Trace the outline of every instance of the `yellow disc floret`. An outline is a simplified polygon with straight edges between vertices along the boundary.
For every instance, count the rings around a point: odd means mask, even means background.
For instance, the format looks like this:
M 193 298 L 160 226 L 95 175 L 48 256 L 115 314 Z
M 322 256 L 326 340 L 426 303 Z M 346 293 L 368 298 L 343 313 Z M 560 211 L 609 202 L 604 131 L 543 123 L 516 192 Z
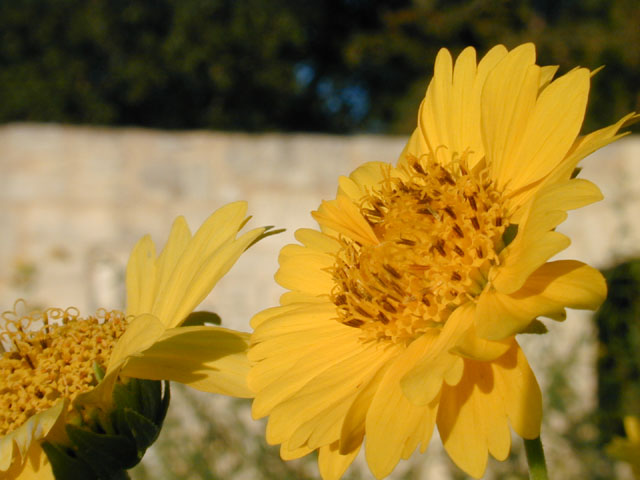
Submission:
M 430 156 L 409 158 L 407 164 L 399 169 L 397 175 L 388 175 L 382 183 L 362 199 L 360 206 L 361 213 L 371 226 L 380 242 L 375 245 L 364 245 L 347 238 L 341 238 L 342 247 L 337 255 L 333 274 L 336 285 L 332 295 L 341 323 L 364 330 L 364 339 L 386 339 L 401 343 L 409 343 L 430 328 L 440 328 L 453 310 L 478 295 L 486 283 L 486 274 L 490 266 L 498 262 L 498 253 L 503 247 L 502 236 L 508 224 L 507 215 L 501 195 L 488 179 L 487 171 L 480 166 L 472 170 L 467 167 L 464 158 L 446 167 L 438 163 Z
M 126 328 L 126 321 L 122 312 L 99 310 L 94 317 L 81 318 L 77 310 L 72 307 L 66 310 L 53 308 L 19 318 L 9 311 L 2 315 L 2 343 L 5 350 L 0 360 L 0 435 L 4 435 L 18 428 L 33 415 L 48 409 L 63 397 L 71 401 L 81 393 L 88 391 L 98 383 L 93 370 L 96 365 L 105 370 L 114 345 Z

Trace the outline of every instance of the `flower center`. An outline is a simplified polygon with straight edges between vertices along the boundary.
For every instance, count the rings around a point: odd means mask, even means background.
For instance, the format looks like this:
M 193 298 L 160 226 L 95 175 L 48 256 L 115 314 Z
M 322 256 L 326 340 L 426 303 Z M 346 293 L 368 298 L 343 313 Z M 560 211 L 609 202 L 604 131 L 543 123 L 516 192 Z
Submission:
M 89 390 L 97 384 L 94 372 L 94 363 L 105 369 L 116 341 L 125 331 L 127 324 L 123 312 L 99 310 L 94 317 L 80 318 L 77 310 L 73 308 L 65 310 L 53 308 L 20 318 L 12 312 L 5 312 L 2 316 L 4 325 L 0 326 L 0 337 L 5 348 L 9 345 L 0 358 L 0 435 L 4 435 L 18 428 L 32 416 L 50 408 L 62 397 L 72 400 L 80 394 Z
M 421 158 L 409 158 L 408 166 L 400 167 L 398 177 L 388 176 L 360 202 L 361 213 L 371 226 L 379 240 L 377 245 L 364 245 L 344 237 L 333 272 L 336 287 L 332 293 L 332 301 L 336 304 L 340 322 L 363 330 L 364 339 L 385 340 L 407 344 L 431 328 L 441 328 L 454 309 L 478 295 L 486 283 L 486 275 L 490 267 L 498 262 L 498 253 L 503 247 L 502 236 L 507 226 L 506 213 L 501 194 L 493 186 L 484 168 L 469 171 L 464 158 L 446 169 L 432 158 L 426 156 Z

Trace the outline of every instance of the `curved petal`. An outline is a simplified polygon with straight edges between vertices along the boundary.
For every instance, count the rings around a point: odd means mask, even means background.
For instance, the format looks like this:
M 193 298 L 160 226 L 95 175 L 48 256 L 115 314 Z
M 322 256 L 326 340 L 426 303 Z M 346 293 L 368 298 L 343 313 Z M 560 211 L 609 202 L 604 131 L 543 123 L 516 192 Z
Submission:
M 433 431 L 438 405 L 437 400 L 427 405 L 414 405 L 404 394 L 400 385 L 400 379 L 413 368 L 417 361 L 421 359 L 424 353 L 421 349 L 410 348 L 394 359 L 385 374 L 376 392 L 366 415 L 366 456 L 370 469 L 377 478 L 382 478 L 390 474 L 401 458 L 407 458 L 417 447 L 418 443 L 422 442 L 422 451 L 426 450 Z
M 535 65 L 535 46 L 529 43 L 517 47 L 504 56 L 488 75 L 482 91 L 481 106 L 481 127 L 486 155 L 491 175 L 498 189 L 502 189 L 509 181 L 509 174 L 514 167 L 512 154 L 521 140 L 521 133 L 525 128 L 534 105 L 538 93 L 540 74 L 540 68 Z
M 175 219 L 167 241 L 156 262 L 157 279 L 154 294 L 157 296 L 159 290 L 169 283 L 171 278 L 178 263 L 190 242 L 192 237 L 189 227 L 184 217 L 180 216 Z M 128 313 L 136 314 L 150 312 L 150 309 Z
M 371 189 L 378 187 L 385 177 L 385 173 L 390 169 L 390 165 L 382 162 L 367 162 L 356 168 L 347 178 L 343 176 L 339 178 L 339 186 L 338 195 L 344 195 L 348 197 L 357 204 Z
M 502 356 L 509 350 L 511 343 L 511 339 L 500 341 L 495 341 L 487 340 L 478 336 L 475 325 L 472 325 L 459 339 L 454 348 L 452 348 L 451 352 L 468 359 L 480 361 L 492 361 Z
M 158 296 L 162 306 L 157 309 L 154 306 L 154 314 L 163 315 L 162 320 L 168 328 L 178 326 L 206 297 L 211 291 L 215 285 L 231 268 L 246 249 L 265 231 L 262 227 L 250 231 L 231 242 L 225 244 L 218 248 L 207 257 L 202 257 L 193 264 L 192 269 L 183 271 L 182 284 L 177 287 L 175 291 L 176 297 L 170 297 L 170 292 L 165 292 L 166 297 Z
M 247 386 L 246 380 L 250 365 L 247 356 L 249 334 L 226 329 L 221 327 L 205 326 L 207 327 L 183 327 L 166 330 L 160 338 L 149 348 L 130 358 L 121 371 L 122 375 L 137 378 L 153 380 L 169 380 L 179 382 L 199 390 L 246 398 L 254 396 Z
M 323 480 L 336 480 L 340 479 L 346 470 L 351 464 L 357 455 L 360 449 L 359 447 L 348 453 L 344 454 L 339 451 L 338 441 L 331 444 L 319 448 L 318 461 L 319 470 Z
M 154 294 L 157 286 L 156 279 L 156 255 L 155 246 L 150 236 L 146 235 L 138 241 L 131 253 L 127 266 L 126 273 L 127 305 L 127 315 L 134 315 L 150 311 L 154 301 Z
M 362 215 L 359 208 L 347 197 L 339 194 L 335 200 L 327 201 L 323 201 L 320 207 L 317 211 L 312 212 L 313 218 L 321 225 L 346 236 L 365 245 L 377 245 L 379 241 L 374 231 Z
M 538 192 L 532 201 L 518 230 L 516 238 L 500 253 L 501 265 L 492 270 L 489 277 L 490 281 L 496 290 L 506 294 L 514 292 L 522 287 L 529 275 L 555 254 L 567 247 L 571 243 L 567 237 L 553 230 L 558 225 L 567 218 L 567 210 L 576 209 L 602 199 L 602 192 L 592 183 L 583 179 L 573 179 L 562 183 L 547 185 Z
M 569 179 L 571 176 L 579 161 L 586 157 L 597 150 L 611 143 L 631 132 L 617 134 L 620 129 L 640 119 L 640 115 L 630 113 L 622 118 L 614 124 L 595 131 L 577 139 L 571 148 L 566 157 L 562 162 L 552 173 L 548 181 L 552 182 Z
M 509 453 L 511 437 L 505 412 L 504 400 L 497 388 L 490 362 L 479 362 L 464 360 L 464 374 L 460 382 L 455 386 L 444 385 L 442 392 L 437 417 L 438 429 L 446 451 L 455 463 L 462 469 L 475 478 L 480 478 L 484 473 L 489 452 L 500 460 L 504 460 Z
M 440 146 L 446 146 L 449 152 L 449 158 L 467 152 L 467 159 L 471 168 L 485 155 L 480 128 L 480 105 L 481 93 L 488 74 L 507 53 L 505 46 L 499 45 L 490 50 L 480 61 L 476 67 L 476 51 L 471 47 L 464 50 L 457 59 L 451 72 L 451 57 L 444 48 L 438 55 L 433 79 L 430 84 L 418 115 L 418 126 L 410 138 L 400 157 L 399 164 L 405 163 L 407 155 L 418 157 L 435 152 Z
M 541 179 L 552 171 L 564 158 L 578 135 L 585 115 L 589 90 L 590 75 L 587 69 L 582 68 L 570 72 L 556 80 L 543 90 L 537 99 L 524 128 L 520 130 L 521 138 L 510 153 L 511 160 L 502 172 L 507 179 L 501 184 L 508 185 L 509 190 L 516 191 Z
M 474 318 L 474 305 L 470 301 L 455 310 L 447 320 L 439 335 L 429 336 L 425 334 L 410 345 L 409 349 L 418 348 L 423 351 L 423 356 L 408 373 L 403 376 L 400 383 L 405 394 L 412 402 L 418 405 L 425 405 L 430 403 L 440 390 L 444 381 L 448 380 L 448 383 L 456 383 L 461 373 L 462 361 L 460 357 L 450 352 L 456 345 L 461 337 L 471 326 Z M 457 378 L 453 381 L 446 378 L 452 375 Z
M 336 239 L 316 230 L 310 229 L 298 229 L 295 233 L 295 238 L 305 246 L 313 250 L 324 253 L 333 254 L 337 252 L 340 248 L 340 244 Z
M 155 343 L 162 335 L 166 329 L 162 322 L 154 316 L 149 314 L 143 314 L 133 319 L 122 336 L 118 340 L 112 351 L 107 368 L 107 374 L 116 369 L 129 357 L 145 350 Z
M 211 290 L 217 281 L 228 269 L 251 241 L 260 235 L 261 231 L 254 231 L 252 239 L 245 238 L 246 246 L 238 253 L 239 245 L 229 246 L 234 243 L 235 236 L 245 221 L 247 202 L 236 202 L 221 207 L 208 218 L 189 241 L 178 260 L 172 260 L 175 265 L 170 274 L 163 274 L 166 283 L 158 286 L 152 309 L 148 311 L 160 319 L 168 328 L 176 326 L 187 316 L 182 314 L 191 312 L 203 298 L 201 288 L 206 290 L 204 297 Z M 197 283 L 198 289 L 194 292 L 192 283 Z M 211 261 L 220 262 L 225 266 L 217 265 Z M 211 278 L 204 277 L 211 274 Z
M 389 350 L 383 350 L 374 345 L 362 345 L 359 350 L 343 357 L 340 361 L 309 379 L 305 385 L 292 396 L 272 409 L 267 426 L 267 442 L 272 443 L 281 443 L 287 441 L 289 450 L 301 446 L 309 441 L 314 433 L 323 433 L 309 447 L 315 447 L 330 443 L 339 439 L 341 427 L 348 408 L 360 390 L 384 363 L 386 363 L 392 354 Z M 308 358 L 301 358 L 299 362 L 308 362 Z M 337 409 L 337 416 L 330 414 Z M 302 431 L 292 438 L 301 427 Z M 295 444 L 290 443 L 293 438 Z
M 514 345 L 509 352 L 496 361 L 490 364 L 494 375 L 495 388 L 502 398 L 505 411 L 512 427 L 519 436 L 526 439 L 534 439 L 539 436 L 542 418 L 542 398 L 539 386 L 523 352 L 515 340 Z
M 334 281 L 330 270 L 336 260 L 335 256 L 316 251 L 299 245 L 292 244 L 284 247 L 280 252 L 279 259 L 280 268 L 275 275 L 275 280 L 282 286 L 291 290 L 309 294 L 313 296 L 322 295 L 326 297 L 332 291 Z
M 5 480 L 55 480 L 51 465 L 47 457 L 39 443 L 34 443 L 26 454 L 23 462 L 15 462 L 12 466 L 2 477 Z
M 533 273 L 522 288 L 513 294 L 506 294 L 490 290 L 483 292 L 479 298 L 476 310 L 475 325 L 479 336 L 492 340 L 499 340 L 520 332 L 534 319 L 539 316 L 545 316 L 555 319 L 564 318 L 566 307 L 571 308 L 596 310 L 606 297 L 606 282 L 599 271 L 583 263 L 569 260 L 563 260 L 545 264 Z
M 53 407 L 32 416 L 22 425 L 15 430 L 0 438 L 0 470 L 4 478 L 17 478 L 23 475 L 27 478 L 33 478 L 41 472 L 44 478 L 53 478 L 46 476 L 52 473 L 48 461 L 39 444 L 56 426 L 63 417 L 68 404 L 65 400 L 60 400 Z

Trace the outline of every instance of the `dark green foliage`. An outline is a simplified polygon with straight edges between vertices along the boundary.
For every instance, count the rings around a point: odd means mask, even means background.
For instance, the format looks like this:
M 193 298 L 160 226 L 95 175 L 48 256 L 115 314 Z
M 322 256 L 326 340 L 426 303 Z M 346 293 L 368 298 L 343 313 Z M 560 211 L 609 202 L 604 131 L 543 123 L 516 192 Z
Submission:
M 605 272 L 609 290 L 607 299 L 595 317 L 599 331 L 598 386 L 598 399 L 599 403 L 598 422 L 602 444 L 609 443 L 615 435 L 624 436 L 622 418 L 626 415 L 640 416 L 640 258 L 623 263 Z
M 592 68 L 607 65 L 594 79 L 587 128 L 591 130 L 612 122 L 631 110 L 640 108 L 640 28 L 640 4 L 635 0 L 544 1 L 540 0 L 429 0 L 328 0 L 320 2 L 285 0 L 23 0 L 0 0 L 0 121 L 45 121 L 173 128 L 204 128 L 257 131 L 270 130 L 344 132 L 363 131 L 408 133 L 414 128 L 416 112 L 432 72 L 433 58 L 442 45 L 457 53 L 466 45 L 475 45 L 481 54 L 499 42 L 511 47 L 526 41 L 536 42 L 541 64 L 559 64 L 561 74 L 577 64 Z
M 170 399 L 169 383 L 149 380 L 130 379 L 126 384 L 115 384 L 113 395 L 113 407 L 111 411 L 102 413 L 91 410 L 85 411 L 87 417 L 80 425 L 68 424 L 64 427 L 69 441 L 63 444 L 43 443 L 43 448 L 51 463 L 54 474 L 57 479 L 73 480 L 116 480 L 127 477 L 126 471 L 139 463 L 147 449 L 157 439 L 167 412 Z M 85 407 L 78 406 L 80 412 Z

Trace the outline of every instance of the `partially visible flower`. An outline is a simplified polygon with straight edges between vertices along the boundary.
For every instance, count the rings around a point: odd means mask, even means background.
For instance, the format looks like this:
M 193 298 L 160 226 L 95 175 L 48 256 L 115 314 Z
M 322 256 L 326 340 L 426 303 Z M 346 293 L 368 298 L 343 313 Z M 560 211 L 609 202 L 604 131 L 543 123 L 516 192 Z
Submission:
M 281 445 L 282 459 L 298 458 L 317 449 L 320 472 L 326 480 L 340 477 L 366 441 L 366 460 L 377 479 L 389 474 L 401 458 L 408 458 L 418 446 L 425 452 L 436 424 L 447 453 L 459 467 L 474 477 L 483 476 L 489 454 L 502 461 L 510 454 L 511 428 L 523 438 L 539 437 L 542 411 L 540 389 L 514 334 L 541 328 L 536 316 L 564 320 L 566 307 L 595 310 L 605 297 L 606 285 L 599 271 L 577 261 L 546 261 L 569 245 L 569 238 L 554 230 L 572 210 L 603 198 L 593 183 L 571 177 L 580 159 L 620 137 L 617 132 L 633 115 L 584 137 L 578 137 L 587 102 L 591 72 L 580 67 L 553 81 L 557 67 L 535 65 L 535 46 L 526 44 L 509 51 L 501 45 L 494 48 L 477 64 L 474 48 L 463 50 L 454 65 L 449 51 L 442 49 L 436 58 L 434 75 L 419 112 L 418 125 L 395 166 L 378 162 L 365 163 L 340 181 L 336 199 L 324 202 L 314 214 L 322 232 L 302 228 L 295 236 L 303 245 L 288 245 L 281 252 L 277 281 L 290 291 L 281 296 L 281 306 L 261 312 L 252 319 L 249 385 L 257 393 L 253 405 L 254 418 L 269 416 L 266 434 L 268 443 Z
M 157 435 L 152 421 L 162 419 L 168 398 L 159 384 L 141 382 L 132 384 L 127 378 L 177 381 L 201 390 L 241 397 L 252 396 L 245 382 L 249 366 L 246 357 L 248 334 L 204 324 L 208 316 L 190 317 L 192 312 L 236 261 L 244 250 L 264 234 L 265 229 L 259 228 L 237 236 L 246 221 L 246 203 L 237 202 L 218 209 L 192 236 L 183 216 L 176 219 L 164 249 L 157 256 L 154 243 L 148 235 L 142 238 L 133 249 L 128 263 L 126 276 L 127 304 L 126 312 L 100 310 L 95 316 L 82 318 L 75 309 L 48 309 L 39 313 L 23 315 L 5 311 L 0 336 L 5 349 L 0 362 L 0 477 L 5 478 L 52 478 L 51 465 L 43 452 L 42 444 L 58 445 L 68 443 L 69 426 L 94 421 L 111 435 L 123 433 L 107 431 L 121 424 L 126 429 L 144 428 Z M 122 419 L 112 416 L 113 407 L 126 402 Z M 134 432 L 135 442 L 154 439 L 140 438 L 149 433 Z M 139 416 L 138 411 L 149 413 L 150 422 Z M 136 408 L 136 395 L 147 396 Z M 138 422 L 133 427 L 124 423 Z
M 635 479 L 640 479 L 640 419 L 634 416 L 626 416 L 624 419 L 624 426 L 627 438 L 616 437 L 607 447 L 606 451 L 612 457 L 630 464 Z

